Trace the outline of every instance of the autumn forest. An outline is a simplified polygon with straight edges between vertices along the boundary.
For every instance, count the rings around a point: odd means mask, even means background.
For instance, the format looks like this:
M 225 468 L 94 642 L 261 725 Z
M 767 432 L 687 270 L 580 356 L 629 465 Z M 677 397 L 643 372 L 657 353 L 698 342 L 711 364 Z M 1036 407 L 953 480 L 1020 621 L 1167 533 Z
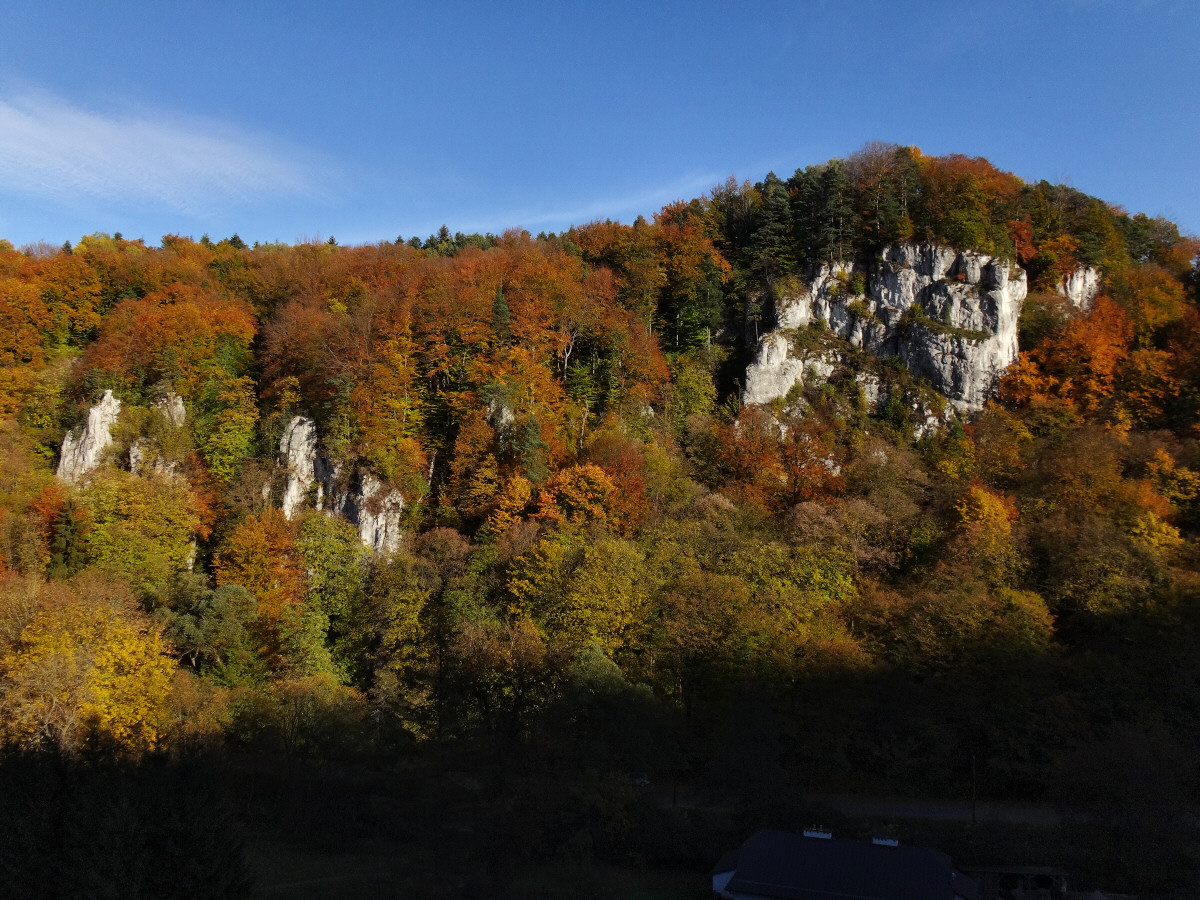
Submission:
M 753 183 L 730 181 L 630 225 L 597 221 L 551 235 L 438 233 L 355 247 L 324 240 L 288 245 L 166 234 L 158 245 L 99 232 L 63 246 L 0 247 L 0 852 L 7 896 L 271 896 L 272 865 L 297 846 L 322 855 L 385 847 L 405 871 L 345 896 L 445 896 L 567 896 L 522 880 L 588 869 L 597 896 L 621 896 L 624 873 L 701 872 L 752 827 L 809 825 L 820 795 L 902 796 L 1056 804 L 1059 826 L 911 834 L 967 857 L 1067 866 L 1085 882 L 1148 895 L 1187 895 L 1200 870 L 1193 750 L 1200 737 L 1200 242 L 1165 219 L 1133 214 L 1063 185 L 1025 182 L 982 159 L 874 143 L 847 157 Z M 780 330 L 781 312 L 821 272 L 844 272 L 833 290 L 863 323 L 872 317 L 863 275 L 891 245 L 931 245 L 978 253 L 1024 271 L 1016 356 L 974 408 L 945 397 L 898 356 L 871 354 L 820 319 Z M 831 364 L 764 403 L 744 402 L 749 368 L 769 333 Z M 61 459 L 105 403 L 114 413 L 92 461 L 68 473 Z M 964 345 L 983 339 L 916 307 L 897 327 Z M 1084 271 L 1096 275 L 1094 293 L 1077 303 L 1062 286 Z

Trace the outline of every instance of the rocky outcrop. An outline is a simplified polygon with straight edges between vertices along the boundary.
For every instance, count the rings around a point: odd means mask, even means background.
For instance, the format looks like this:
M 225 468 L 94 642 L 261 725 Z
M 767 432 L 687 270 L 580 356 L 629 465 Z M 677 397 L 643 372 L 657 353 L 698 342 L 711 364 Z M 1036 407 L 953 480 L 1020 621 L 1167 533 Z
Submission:
M 162 414 L 170 424 L 176 427 L 180 427 L 185 423 L 186 411 L 183 400 L 173 392 L 169 392 L 152 403 L 152 408 Z
M 280 508 L 289 519 L 300 513 L 310 500 L 315 508 L 345 519 L 356 526 L 363 544 L 378 553 L 390 553 L 398 549 L 402 533 L 401 525 L 404 499 L 398 490 L 389 489 L 373 474 L 362 472 L 347 477 L 331 463 L 321 449 L 315 422 L 306 416 L 294 416 L 286 427 L 279 444 L 279 463 L 286 473 Z
M 876 411 L 886 402 L 887 396 L 883 382 L 878 376 L 870 373 L 860 373 L 854 378 L 869 410 Z
M 383 484 L 371 474 L 363 474 L 360 479 L 359 489 L 352 498 L 354 513 L 352 521 L 356 521 L 362 543 L 377 553 L 391 553 L 399 548 L 402 531 L 400 522 L 405 500 L 397 490 L 384 490 Z
M 1096 297 L 1099 293 L 1101 276 L 1099 270 L 1093 267 L 1080 267 L 1064 277 L 1059 284 L 1055 286 L 1055 292 L 1068 299 L 1075 308 L 1085 311 L 1090 310 Z
M 114 396 L 111 390 L 107 390 L 100 401 L 89 410 L 85 425 L 81 428 L 72 429 L 64 438 L 59 463 L 56 474 L 59 479 L 69 483 L 78 483 L 99 465 L 105 451 L 112 442 L 111 429 L 116 422 L 121 409 L 121 401 Z
M 914 374 L 924 377 L 960 410 L 982 409 L 1000 375 L 1017 356 L 1017 319 L 1026 291 L 1026 273 L 1014 264 L 972 252 L 960 252 L 940 245 L 890 244 L 869 262 L 824 265 L 797 295 L 784 297 L 777 305 L 776 316 L 779 330 L 798 329 L 822 320 L 833 334 L 875 355 L 899 357 Z M 776 331 L 763 337 L 754 363 L 748 368 L 744 398 L 747 403 L 761 403 L 786 394 L 796 382 L 805 380 L 809 367 L 791 347 L 786 335 Z
M 129 446 L 128 453 L 129 469 L 132 474 L 141 475 L 149 471 L 170 477 L 181 474 L 181 466 L 177 461 L 165 459 L 142 439 L 137 439 Z M 172 392 L 152 402 L 151 408 L 163 417 L 167 423 L 176 428 L 183 427 L 186 419 L 186 411 L 182 399 Z M 150 452 L 154 452 L 153 458 L 149 460 Z
M 181 467 L 178 462 L 166 459 L 156 453 L 147 466 L 148 455 L 146 443 L 140 439 L 130 445 L 128 452 L 129 470 L 133 475 L 144 475 L 150 472 L 168 477 L 174 477 L 181 474 Z
M 795 384 L 805 382 L 805 359 L 793 355 L 787 335 L 779 332 L 773 332 L 763 336 L 755 361 L 748 366 L 743 399 L 746 404 L 760 404 L 769 402 L 777 397 L 785 397 Z
M 488 422 L 498 434 L 502 434 L 512 427 L 515 422 L 514 412 L 502 398 L 494 397 L 486 403 L 484 410 Z
M 288 423 L 281 438 L 279 446 L 279 460 L 286 473 L 286 477 L 280 507 L 286 517 L 291 519 L 302 509 L 310 491 L 314 486 L 321 492 L 323 470 L 319 453 L 316 426 L 313 420 L 303 416 L 294 416 Z M 316 498 L 318 509 L 321 504 L 321 498 Z
M 371 473 L 360 471 L 347 478 L 343 477 L 335 470 L 331 469 L 324 482 L 324 508 L 330 514 L 345 519 L 357 528 L 362 543 L 376 553 L 390 553 L 398 549 L 403 532 L 401 525 L 405 502 L 401 492 L 386 487 L 384 483 Z

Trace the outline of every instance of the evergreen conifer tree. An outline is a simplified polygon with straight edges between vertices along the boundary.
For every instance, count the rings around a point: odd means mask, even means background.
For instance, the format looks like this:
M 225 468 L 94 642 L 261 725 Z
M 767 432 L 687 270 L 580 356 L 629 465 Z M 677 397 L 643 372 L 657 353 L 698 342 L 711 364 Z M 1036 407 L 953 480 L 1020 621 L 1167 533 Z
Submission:
M 64 503 L 54 523 L 51 540 L 51 557 L 49 567 L 49 577 L 57 579 L 69 578 L 87 565 L 86 548 L 84 542 L 86 527 L 80 512 L 72 500 L 68 499 Z
M 502 344 L 507 344 L 511 339 L 511 314 L 505 298 L 502 286 L 497 285 L 492 315 L 492 325 L 493 331 Z

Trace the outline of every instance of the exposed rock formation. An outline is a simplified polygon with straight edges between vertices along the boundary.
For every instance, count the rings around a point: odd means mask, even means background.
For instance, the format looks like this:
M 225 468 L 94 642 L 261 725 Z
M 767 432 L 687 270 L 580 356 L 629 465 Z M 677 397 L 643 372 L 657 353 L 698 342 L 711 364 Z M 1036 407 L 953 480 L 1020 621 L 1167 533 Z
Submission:
M 322 488 L 320 462 L 315 422 L 307 417 L 294 416 L 286 427 L 279 443 L 280 462 L 286 472 L 286 480 L 280 506 L 285 516 L 290 519 L 302 508 L 309 490 L 315 485 L 320 493 Z M 318 497 L 317 502 L 318 509 L 322 503 Z
M 172 427 L 179 428 L 185 424 L 186 412 L 182 399 L 172 392 L 152 402 L 151 408 L 161 415 Z M 129 448 L 128 454 L 130 473 L 137 475 L 145 474 L 148 451 L 145 441 L 140 439 L 133 442 Z M 168 476 L 180 475 L 180 466 L 178 462 L 165 460 L 161 455 L 155 455 L 149 466 L 150 470 L 156 473 Z
M 352 521 L 356 521 L 362 543 L 377 553 L 391 553 L 398 549 L 402 535 L 401 522 L 404 500 L 401 494 L 394 490 L 384 492 L 382 483 L 371 474 L 363 474 L 360 479 L 359 490 L 353 499 L 354 515 Z
M 179 427 L 184 424 L 186 417 L 186 411 L 182 399 L 172 391 L 153 402 L 152 408 L 158 411 L 175 427 Z
M 104 452 L 112 442 L 111 430 L 120 413 L 121 401 L 114 396 L 111 390 L 107 390 L 100 401 L 88 411 L 86 423 L 82 428 L 71 429 L 64 438 L 57 473 L 58 478 L 69 483 L 77 483 L 98 466 Z
M 755 361 L 748 366 L 743 400 L 748 404 L 759 404 L 769 402 L 777 397 L 785 397 L 796 382 L 803 383 L 805 374 L 805 358 L 793 356 L 787 336 L 779 332 L 772 332 L 763 336 Z
M 144 441 L 137 440 L 129 448 L 128 455 L 130 472 L 135 475 L 144 475 L 147 471 L 147 450 Z M 181 474 L 181 468 L 178 462 L 168 460 L 161 456 L 156 454 L 149 466 L 148 470 L 160 475 L 174 477 Z
M 130 472 L 135 475 L 142 475 L 144 469 L 146 457 L 146 450 L 143 441 L 139 440 L 133 442 L 129 448 L 128 455 Z
M 898 356 L 914 374 L 924 377 L 960 410 L 981 409 L 1003 371 L 1017 357 L 1017 319 L 1026 291 L 1025 271 L 1003 260 L 931 244 L 888 244 L 870 263 L 825 265 L 798 295 L 781 299 L 776 312 L 779 329 L 802 328 L 821 318 L 834 334 L 877 356 Z M 803 381 L 811 365 L 796 357 L 783 333 L 775 332 L 764 335 L 755 361 L 747 370 L 745 401 L 758 404 L 786 394 L 797 381 Z M 816 381 L 828 375 L 814 369 Z
M 1100 271 L 1093 267 L 1080 267 L 1068 275 L 1064 276 L 1061 282 L 1054 288 L 1058 294 L 1067 298 L 1075 308 L 1086 311 L 1090 309 L 1100 289 Z
M 287 472 L 280 508 L 289 519 L 301 512 L 311 494 L 316 509 L 323 509 L 354 524 L 364 545 L 379 553 L 389 553 L 397 550 L 402 535 L 401 516 L 404 506 L 404 497 L 397 490 L 387 490 L 381 481 L 369 473 L 361 473 L 348 479 L 330 463 L 320 448 L 315 422 L 305 416 L 295 416 L 288 422 L 279 444 L 280 464 Z
M 485 409 L 485 415 L 489 424 L 495 429 L 498 434 L 502 433 L 511 427 L 515 421 L 515 417 L 512 411 L 503 399 L 494 397 L 487 402 Z
M 879 377 L 870 373 L 860 373 L 854 378 L 861 391 L 868 408 L 873 411 L 877 410 L 887 399 L 883 383 Z

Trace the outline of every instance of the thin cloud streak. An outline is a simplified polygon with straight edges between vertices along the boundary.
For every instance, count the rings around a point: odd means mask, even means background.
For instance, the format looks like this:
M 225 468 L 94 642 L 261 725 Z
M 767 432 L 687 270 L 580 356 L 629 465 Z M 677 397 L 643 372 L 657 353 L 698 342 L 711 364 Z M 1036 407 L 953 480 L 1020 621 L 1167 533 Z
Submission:
M 237 131 L 219 122 L 144 111 L 104 114 L 79 108 L 46 93 L 0 98 L 0 189 L 72 204 L 83 197 L 128 205 L 165 208 L 172 212 L 198 216 L 211 215 L 217 208 L 267 196 L 311 196 L 317 193 L 312 167 L 296 158 L 302 153 L 273 147 L 269 138 Z
M 582 203 L 574 207 L 552 210 L 527 209 L 498 215 L 488 215 L 486 223 L 482 222 L 467 227 L 494 227 L 497 222 L 507 223 L 503 227 L 531 228 L 537 226 L 547 226 L 558 228 L 584 224 L 601 218 L 618 218 L 640 214 L 647 215 L 676 200 L 686 200 L 723 182 L 726 176 L 705 174 L 688 176 L 664 187 L 653 188 L 640 192 Z

